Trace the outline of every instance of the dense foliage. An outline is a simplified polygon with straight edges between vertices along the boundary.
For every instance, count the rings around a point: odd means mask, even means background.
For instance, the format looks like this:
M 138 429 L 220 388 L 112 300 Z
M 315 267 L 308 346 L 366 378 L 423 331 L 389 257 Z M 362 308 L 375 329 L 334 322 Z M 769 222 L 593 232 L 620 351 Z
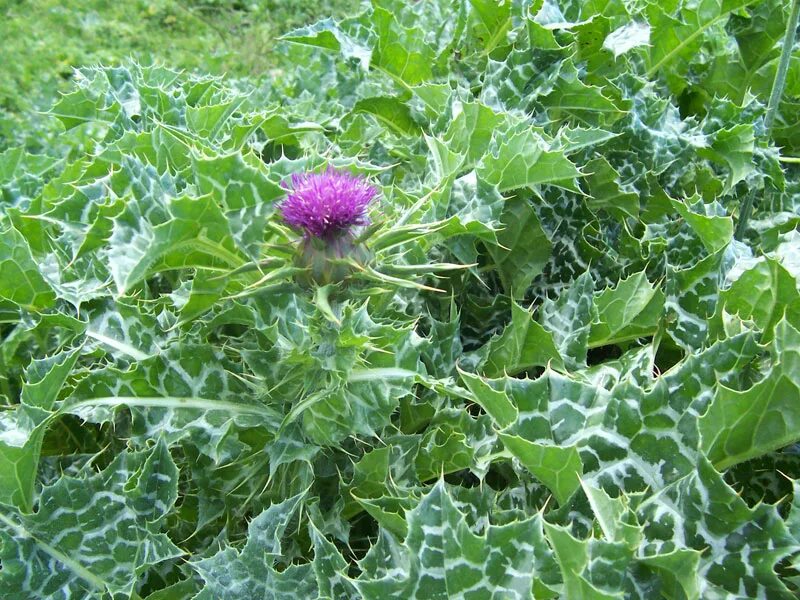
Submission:
M 792 598 L 796 594 L 800 546 L 800 304 L 800 176 L 788 157 L 800 144 L 792 129 L 800 114 L 800 63 L 793 62 L 777 123 L 769 133 L 763 122 L 790 8 L 774 1 L 518 0 L 376 0 L 356 17 L 323 21 L 284 36 L 289 71 L 260 86 L 139 65 L 85 68 L 51 111 L 64 126 L 59 153 L 8 149 L 0 158 L 0 414 L 0 596 L 7 598 L 286 599 L 583 598 Z M 380 191 L 345 247 L 313 246 L 336 277 L 308 277 L 309 240 L 280 217 L 293 174 L 357 173 Z M 746 224 L 738 217 L 749 196 L 756 203 Z

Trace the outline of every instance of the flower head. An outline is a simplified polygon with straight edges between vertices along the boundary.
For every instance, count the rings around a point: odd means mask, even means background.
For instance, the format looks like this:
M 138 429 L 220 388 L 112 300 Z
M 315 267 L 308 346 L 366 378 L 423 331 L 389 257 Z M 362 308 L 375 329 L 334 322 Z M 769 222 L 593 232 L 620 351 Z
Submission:
M 378 190 L 361 177 L 330 168 L 322 173 L 310 172 L 292 175 L 289 196 L 278 206 L 285 222 L 295 228 L 304 230 L 306 236 L 329 239 L 350 230 L 354 226 L 362 226 L 370 223 L 366 214 L 367 207 L 377 194 Z

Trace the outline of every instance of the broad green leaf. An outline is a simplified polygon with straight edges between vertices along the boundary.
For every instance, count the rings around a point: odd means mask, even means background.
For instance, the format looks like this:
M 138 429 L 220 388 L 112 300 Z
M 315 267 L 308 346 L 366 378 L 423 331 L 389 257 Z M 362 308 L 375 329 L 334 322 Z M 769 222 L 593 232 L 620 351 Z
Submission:
M 619 282 L 616 288 L 608 288 L 595 296 L 594 301 L 597 316 L 592 325 L 589 337 L 589 346 L 594 347 L 634 340 L 638 338 L 653 335 L 661 317 L 664 301 L 663 292 L 648 281 L 645 272 L 639 272 Z
M 593 127 L 591 128 L 566 126 L 560 129 L 554 140 L 554 149 L 563 150 L 566 156 L 591 147 L 604 145 L 604 143 L 617 137 L 619 134 L 603 129 Z
M 512 598 L 529 598 L 535 579 L 541 576 L 539 569 L 542 563 L 551 560 L 550 551 L 544 542 L 541 516 L 535 515 L 528 519 L 499 526 L 489 525 L 482 536 L 473 532 L 445 487 L 441 479 L 408 515 L 408 535 L 402 544 L 392 538 L 386 538 L 392 553 L 402 559 L 404 567 L 397 569 L 385 564 L 375 568 L 365 568 L 361 576 L 353 582 L 364 599 L 391 598 L 426 599 L 439 597 L 466 598 L 476 593 L 485 595 Z M 364 561 L 363 567 L 370 567 L 369 555 Z
M 710 147 L 700 149 L 698 154 L 717 163 L 725 165 L 729 171 L 724 191 L 729 191 L 738 183 L 746 179 L 748 175 L 754 171 L 753 157 L 755 141 L 753 125 L 748 124 L 740 124 L 730 128 L 717 131 L 710 143 Z
M 39 360 L 32 361 L 26 372 L 26 379 L 21 392 L 21 403 L 28 406 L 49 411 L 53 409 L 54 404 L 66 381 L 75 366 L 81 352 L 81 348 L 64 352 L 54 356 Z
M 5 226 L 0 231 L 0 270 L 3 274 L 0 278 L 0 297 L 11 301 L 21 306 L 35 310 L 51 307 L 56 297 L 52 289 L 40 271 L 23 236 L 13 226 Z
M 708 410 L 699 421 L 704 453 L 718 469 L 725 469 L 735 464 L 793 443 L 799 440 L 797 422 L 800 415 L 796 407 L 800 404 L 800 382 L 795 368 L 799 365 L 797 352 L 800 342 L 800 333 L 783 319 L 775 328 L 773 346 L 775 354 L 776 365 L 766 374 L 765 378 L 746 390 L 741 391 L 724 387 L 719 388 Z
M 228 223 L 211 196 L 207 195 L 195 198 L 185 196 L 168 200 L 164 208 L 167 214 L 161 223 L 152 223 L 147 217 L 147 209 L 137 202 L 129 202 L 125 211 L 114 220 L 114 227 L 109 242 L 108 259 L 112 266 L 112 273 L 119 292 L 123 293 L 146 277 L 158 271 L 189 267 L 228 268 L 240 266 L 245 262 L 235 247 Z
M 44 435 L 49 424 L 47 420 L 48 414 L 41 410 L 20 408 L 13 412 L 4 412 L 0 418 L 0 502 L 28 511 L 32 510 L 38 464 Z
M 764 503 L 751 508 L 724 482 L 718 472 L 706 460 L 700 459 L 695 470 L 644 501 L 637 510 L 639 521 L 642 525 L 645 539 L 638 553 L 642 558 L 670 554 L 680 549 L 693 550 L 700 555 L 696 572 L 699 584 L 692 583 L 684 574 L 683 590 L 688 591 L 696 586 L 700 598 L 734 596 L 746 593 L 748 597 L 791 598 L 790 594 L 773 569 L 780 560 L 797 551 L 797 544 L 787 531 L 775 508 Z M 690 555 L 686 554 L 684 560 L 690 559 Z
M 729 288 L 721 291 L 718 313 L 712 322 L 712 327 L 722 328 L 723 315 L 719 313 L 733 314 L 746 321 L 752 321 L 763 333 L 762 340 L 766 342 L 771 340 L 776 326 L 790 307 L 798 301 L 797 280 L 778 262 L 770 258 L 762 258 L 736 278 Z
M 495 130 L 487 152 L 481 160 L 477 168 L 478 176 L 487 182 L 498 187 L 501 192 L 548 183 L 575 190 L 575 179 L 582 175 L 574 164 L 559 151 L 549 150 L 545 141 L 532 129 L 517 129 L 509 131 Z
M 309 438 L 319 445 L 335 444 L 350 435 L 372 435 L 387 424 L 400 399 L 411 394 L 420 366 L 420 339 L 408 328 L 396 329 L 388 325 L 374 323 L 363 306 L 356 311 L 346 313 L 342 319 L 341 329 L 334 323 L 328 326 L 334 339 L 325 341 L 322 351 L 338 350 L 338 364 L 325 360 L 317 367 L 317 374 L 307 387 L 307 395 L 296 403 L 286 419 L 287 423 L 301 416 L 304 429 Z
M 479 376 L 461 371 L 460 376 L 469 389 L 473 394 L 475 399 L 500 427 L 504 428 L 513 424 L 516 420 L 518 416 L 517 409 L 504 392 L 495 389 Z
M 266 225 L 274 212 L 274 203 L 285 194 L 285 190 L 271 180 L 260 162 L 250 157 L 236 153 L 222 156 L 210 157 L 193 157 L 193 171 L 198 190 L 203 194 L 209 194 L 222 209 L 232 236 L 238 248 L 252 258 L 260 258 L 261 247 L 264 241 Z M 209 233 L 216 230 L 209 228 Z
M 489 377 L 496 377 L 505 373 L 512 375 L 536 366 L 546 366 L 552 362 L 556 367 L 562 366 L 562 358 L 553 339 L 552 335 L 534 320 L 531 312 L 512 302 L 512 315 L 511 322 L 500 335 L 494 337 L 479 351 L 483 374 Z
M 733 238 L 733 220 L 728 216 L 713 214 L 713 208 L 706 207 L 699 198 L 694 197 L 691 205 L 672 199 L 672 206 L 689 225 L 701 241 L 708 252 L 713 254 L 725 248 Z
M 352 109 L 356 113 L 365 113 L 373 115 L 379 122 L 390 130 L 401 135 L 412 135 L 420 133 L 420 129 L 413 117 L 408 106 L 395 97 L 373 97 L 359 100 Z
M 248 527 L 248 541 L 240 551 L 230 547 L 224 548 L 212 556 L 191 563 L 193 567 L 205 581 L 203 591 L 195 597 L 199 600 L 210 599 L 232 599 L 243 595 L 267 599 L 290 598 L 304 599 L 317 596 L 317 586 L 309 564 L 291 565 L 282 570 L 277 570 L 277 562 L 281 555 L 281 538 L 301 504 L 303 497 L 295 496 L 280 503 L 272 505 L 251 521 Z
M 600 156 L 587 163 L 586 168 L 587 174 L 585 180 L 590 194 L 586 201 L 588 206 L 594 211 L 604 210 L 611 214 L 623 219 L 627 217 L 637 217 L 639 212 L 639 198 L 637 193 L 629 189 L 624 189 L 619 179 L 619 175 L 604 157 Z
M 13 206 L 31 199 L 41 188 L 45 178 L 63 165 L 63 160 L 51 156 L 27 153 L 23 148 L 9 148 L 0 153 L 0 196 L 4 203 Z
M 53 485 L 43 489 L 38 512 L 31 514 L 19 513 L 7 507 L 0 510 L 3 570 L 0 576 L 0 589 L 5 597 L 71 598 L 77 596 L 100 599 L 105 595 L 130 595 L 145 571 L 161 562 L 180 557 L 183 553 L 162 531 L 164 518 L 172 511 L 178 485 L 174 464 L 162 447 L 157 446 L 152 453 L 122 453 L 102 472 L 78 477 L 63 476 Z M 156 496 L 149 496 L 148 488 L 153 482 L 141 479 L 139 469 L 155 478 L 163 478 L 162 491 Z M 153 512 L 155 498 L 158 515 Z
M 641 542 L 642 533 L 637 521 L 628 501 L 624 496 L 615 498 L 611 497 L 602 490 L 582 482 L 582 488 L 591 506 L 592 510 L 605 537 L 611 542 L 623 542 L 632 549 L 637 548 Z
M 649 59 L 648 75 L 652 76 L 662 70 L 669 69 L 679 73 L 685 70 L 688 57 L 697 52 L 705 37 L 709 35 L 713 28 L 722 28 L 731 14 L 751 4 L 753 0 L 704 0 L 696 4 L 683 6 L 675 13 L 670 14 L 673 5 L 662 6 L 650 4 L 648 14 L 651 26 L 651 47 Z
M 488 245 L 487 247 L 498 269 L 506 293 L 517 299 L 524 296 L 531 281 L 542 272 L 550 256 L 550 242 L 540 225 L 535 212 L 528 202 L 520 197 L 506 200 L 500 220 L 503 229 L 497 233 L 497 245 Z
M 80 348 L 45 359 L 34 361 L 28 367 L 20 398 L 22 405 L 16 411 L 4 413 L 0 422 L 0 462 L 3 466 L 0 477 L 0 502 L 29 512 L 33 508 L 34 490 L 43 438 L 50 424 L 50 412 L 80 354 Z
M 568 368 L 575 368 L 585 364 L 590 329 L 594 316 L 593 294 L 594 284 L 590 273 L 586 272 L 582 275 L 555 301 L 548 299 L 543 303 L 540 315 L 540 319 L 543 326 L 552 336 L 558 350 Z
M 581 80 L 577 68 L 569 62 L 564 62 L 561 67 L 561 71 L 552 91 L 541 99 L 553 119 L 571 121 L 584 126 L 607 126 L 622 118 L 625 113 L 625 105 L 621 100 L 615 101 L 609 98 L 603 93 L 603 89 L 596 86 L 588 85 Z
M 312 563 L 312 567 L 316 576 L 320 598 L 346 598 L 354 595 L 354 586 L 347 576 L 348 565 L 336 547 L 327 539 L 311 521 L 309 525 L 309 530 L 314 546 L 314 559 Z
M 515 435 L 506 434 L 501 432 L 499 436 L 506 448 L 552 492 L 559 503 L 564 504 L 580 485 L 580 476 L 583 472 L 583 465 L 577 448 L 573 446 L 559 446 L 532 442 Z
M 631 557 L 621 544 L 616 545 L 606 542 L 591 540 L 585 541 L 574 538 L 567 529 L 545 522 L 545 530 L 548 539 L 553 547 L 564 581 L 564 596 L 568 598 L 600 600 L 624 599 L 623 590 L 626 566 Z M 594 562 L 604 564 L 606 572 L 600 574 Z
M 529 457 L 531 473 L 542 467 L 541 457 L 560 454 L 562 463 L 544 461 L 546 482 L 562 498 L 579 486 L 578 475 L 587 484 L 609 491 L 637 492 L 660 489 L 691 471 L 699 458 L 701 447 L 697 416 L 707 412 L 710 403 L 730 373 L 739 374 L 759 352 L 753 334 L 743 334 L 717 343 L 705 351 L 687 359 L 649 386 L 652 374 L 651 355 L 641 353 L 643 375 L 636 377 L 619 375 L 616 382 L 610 371 L 604 371 L 599 381 L 585 381 L 548 370 L 536 380 L 506 378 L 485 383 L 466 376 L 465 380 L 474 398 L 496 422 L 504 440 L 511 439 L 510 449 L 525 465 L 525 452 Z M 574 474 L 558 472 L 567 463 L 575 470 Z
M 460 102 L 453 107 L 455 114 L 445 133 L 444 138 L 451 150 L 467 157 L 467 165 L 471 167 L 476 165 L 488 149 L 493 138 L 493 131 L 504 122 L 503 115 L 480 103 L 464 103 Z
M 410 86 L 417 85 L 432 78 L 432 69 L 436 59 L 434 49 L 426 43 L 424 32 L 416 27 L 409 28 L 400 23 L 394 13 L 378 6 L 374 11 L 372 17 L 378 39 L 377 46 L 373 52 L 373 64 L 395 77 L 405 84 Z
M 317 47 L 342 53 L 345 58 L 355 58 L 364 69 L 368 68 L 372 57 L 372 50 L 366 42 L 355 35 L 355 31 L 350 30 L 347 26 L 348 22 L 338 24 L 331 19 L 324 19 L 308 27 L 297 29 L 283 36 L 283 39 L 289 42 Z
M 140 445 L 163 436 L 167 443 L 174 444 L 184 440 L 215 461 L 223 463 L 241 454 L 242 445 L 235 433 L 237 428 L 263 427 L 275 431 L 281 422 L 275 409 L 253 399 L 246 385 L 233 374 L 234 367 L 220 352 L 212 348 L 185 346 L 139 362 L 134 369 L 126 370 L 110 367 L 95 370 L 82 380 L 61 409 L 94 422 L 112 421 L 116 410 L 126 407 L 132 415 L 132 439 Z
M 512 25 L 511 18 L 511 3 L 498 3 L 492 0 L 469 0 L 473 13 L 476 18 L 476 25 L 474 34 L 482 43 L 484 53 L 488 54 L 500 44 L 505 41 L 507 32 Z
M 698 261 L 688 268 L 681 269 L 668 266 L 665 287 L 665 312 L 667 320 L 667 329 L 675 341 L 684 349 L 691 350 L 704 346 L 708 333 L 708 320 L 716 310 L 720 283 L 736 261 L 736 248 L 729 246 Z
M 63 95 L 51 110 L 50 114 L 58 118 L 67 130 L 71 129 L 89 122 L 96 122 L 111 121 L 121 110 L 120 106 L 114 103 L 109 106 L 104 106 L 102 100 L 95 95 L 87 88 L 82 88 L 70 93 Z

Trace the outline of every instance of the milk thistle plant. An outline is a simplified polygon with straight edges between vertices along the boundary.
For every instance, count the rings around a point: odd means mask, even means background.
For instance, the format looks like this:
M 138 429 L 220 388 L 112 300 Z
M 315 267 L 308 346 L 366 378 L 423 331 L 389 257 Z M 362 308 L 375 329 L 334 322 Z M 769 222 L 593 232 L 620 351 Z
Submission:
M 708 2 L 607 1 L 371 0 L 360 14 L 288 33 L 282 50 L 292 66 L 281 80 L 249 84 L 137 65 L 84 69 L 55 108 L 69 154 L 32 155 L 10 148 L 0 158 L 0 598 L 68 600 L 404 599 L 793 599 L 800 594 L 800 170 L 790 163 L 800 152 L 800 104 L 770 93 L 776 64 L 794 81 L 793 39 L 779 39 L 800 13 L 775 0 Z

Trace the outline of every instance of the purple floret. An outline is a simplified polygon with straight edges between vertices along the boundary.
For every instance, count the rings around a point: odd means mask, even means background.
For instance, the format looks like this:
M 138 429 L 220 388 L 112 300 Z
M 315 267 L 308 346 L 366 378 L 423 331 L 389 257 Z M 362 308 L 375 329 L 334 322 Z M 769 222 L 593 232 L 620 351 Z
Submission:
M 309 172 L 292 175 L 288 196 L 278 207 L 286 223 L 297 229 L 301 229 L 308 235 L 323 238 L 329 238 L 348 231 L 351 227 L 368 225 L 369 221 L 366 213 L 367 207 L 379 191 L 362 177 L 330 168 L 322 173 Z

